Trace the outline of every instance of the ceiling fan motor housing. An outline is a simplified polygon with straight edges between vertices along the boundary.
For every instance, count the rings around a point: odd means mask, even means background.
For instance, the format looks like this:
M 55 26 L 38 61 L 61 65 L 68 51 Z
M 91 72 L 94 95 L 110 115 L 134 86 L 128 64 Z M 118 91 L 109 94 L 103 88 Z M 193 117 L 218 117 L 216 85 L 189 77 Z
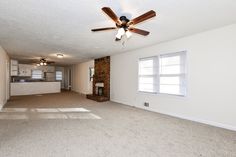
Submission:
M 122 16 L 119 18 L 122 24 L 121 25 L 122 29 L 123 27 L 126 32 L 128 28 L 127 24 L 130 20 L 125 16 Z
M 46 62 L 46 60 L 47 59 L 44 58 L 40 59 L 40 62 Z
M 121 16 L 120 19 L 120 21 L 124 22 L 123 21 L 127 23 L 127 22 L 131 21 L 129 19 L 128 20 L 126 16 Z

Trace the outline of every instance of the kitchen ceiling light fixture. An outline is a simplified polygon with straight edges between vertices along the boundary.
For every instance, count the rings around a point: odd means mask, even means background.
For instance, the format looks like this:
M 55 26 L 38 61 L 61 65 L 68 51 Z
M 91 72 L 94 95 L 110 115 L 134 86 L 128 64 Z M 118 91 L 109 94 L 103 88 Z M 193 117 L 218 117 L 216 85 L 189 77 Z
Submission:
M 65 56 L 62 54 L 57 54 L 57 58 L 63 58 Z

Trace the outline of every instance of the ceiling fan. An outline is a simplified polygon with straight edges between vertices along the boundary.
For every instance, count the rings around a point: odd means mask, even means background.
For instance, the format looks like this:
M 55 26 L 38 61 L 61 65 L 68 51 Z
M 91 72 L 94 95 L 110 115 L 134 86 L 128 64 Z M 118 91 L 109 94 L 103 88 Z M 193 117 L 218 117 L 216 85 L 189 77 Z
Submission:
M 111 8 L 107 7 L 103 7 L 102 10 L 115 22 L 116 26 L 117 27 L 109 27 L 93 29 L 91 31 L 95 32 L 96 31 L 100 31 L 116 29 L 118 28 L 118 32 L 115 40 L 118 41 L 122 38 L 125 33 L 128 39 L 131 35 L 131 32 L 139 34 L 145 36 L 147 36 L 150 32 L 136 28 L 132 27 L 135 25 L 146 20 L 156 16 L 156 12 L 152 10 L 149 11 L 142 15 L 135 18 L 131 20 L 130 20 L 125 16 L 121 16 L 119 19 L 117 16 L 112 10 Z
M 54 64 L 56 62 L 52 61 L 47 61 L 46 58 L 41 58 L 37 64 L 37 66 L 45 66 L 50 64 Z

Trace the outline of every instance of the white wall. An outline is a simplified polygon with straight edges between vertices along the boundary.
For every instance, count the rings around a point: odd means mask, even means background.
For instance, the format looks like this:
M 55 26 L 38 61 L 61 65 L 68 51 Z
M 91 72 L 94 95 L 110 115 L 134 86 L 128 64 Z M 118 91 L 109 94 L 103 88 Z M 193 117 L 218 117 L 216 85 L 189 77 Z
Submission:
M 236 130 L 236 49 L 236 24 L 194 35 L 176 40 L 163 43 L 150 47 L 112 56 L 111 59 L 111 100 L 125 104 L 142 108 L 144 101 L 150 102 L 150 107 L 146 109 L 187 119 L 209 124 L 234 130 Z M 143 57 L 152 56 L 158 54 L 182 51 L 187 50 L 188 74 L 188 88 L 187 97 L 181 97 L 161 94 L 157 95 L 147 94 L 137 92 L 138 86 L 138 59 Z
M 0 47 L 0 110 L 3 107 L 9 98 L 10 97 L 9 94 L 9 79 L 10 81 L 9 76 L 9 58 L 7 54 L 1 46 Z
M 92 94 L 92 83 L 89 79 L 89 67 L 94 67 L 94 60 L 93 60 L 86 62 L 77 64 L 72 67 L 72 90 L 79 93 L 84 94 Z

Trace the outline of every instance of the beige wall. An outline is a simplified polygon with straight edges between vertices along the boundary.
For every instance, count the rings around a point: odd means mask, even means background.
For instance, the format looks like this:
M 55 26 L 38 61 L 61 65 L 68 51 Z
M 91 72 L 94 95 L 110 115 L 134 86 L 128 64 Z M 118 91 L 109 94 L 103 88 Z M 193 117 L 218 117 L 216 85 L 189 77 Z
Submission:
M 92 83 L 89 79 L 89 67 L 94 67 L 94 60 L 93 60 L 86 62 L 77 64 L 72 67 L 72 90 L 79 93 L 84 94 L 92 94 Z
M 9 79 L 10 81 L 9 74 L 9 58 L 7 54 L 1 46 L 0 47 L 0 109 L 2 108 L 5 103 L 6 103 L 10 96 L 9 95 Z
M 112 56 L 111 59 L 111 100 L 117 102 L 153 111 L 187 119 L 226 128 L 236 130 L 236 69 L 235 71 L 236 63 L 236 24 L 228 26 L 175 40 L 163 43 L 146 48 Z M 162 94 L 147 94 L 138 92 L 138 62 L 139 58 L 157 55 L 159 54 L 183 51 L 183 50 L 187 50 L 188 74 L 187 97 L 181 97 Z M 150 107 L 148 108 L 143 105 L 144 102 L 150 102 Z

